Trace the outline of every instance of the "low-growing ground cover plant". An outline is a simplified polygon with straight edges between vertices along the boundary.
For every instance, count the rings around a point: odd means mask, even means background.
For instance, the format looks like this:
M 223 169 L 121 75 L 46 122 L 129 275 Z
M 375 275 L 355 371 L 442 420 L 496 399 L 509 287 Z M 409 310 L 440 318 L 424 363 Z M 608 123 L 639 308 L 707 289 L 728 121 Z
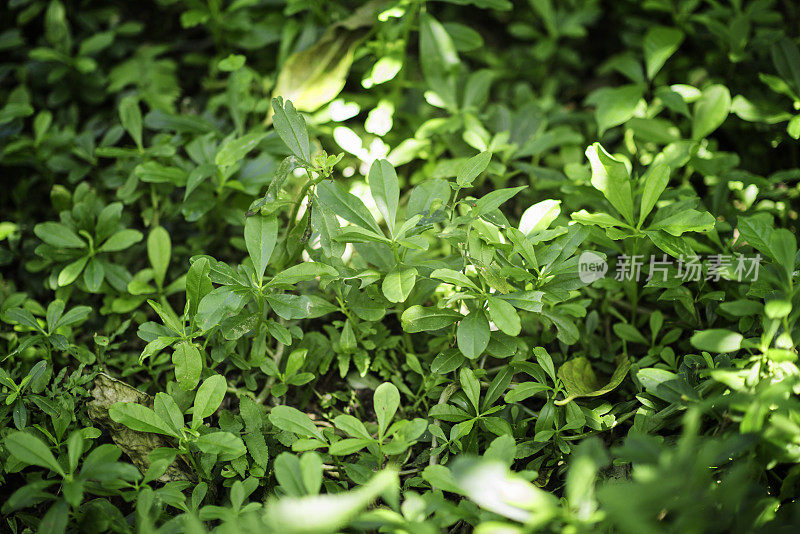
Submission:
M 0 7 L 0 432 L 0 495 L 3 532 L 481 532 L 772 532 L 800 525 L 800 370 L 797 366 L 800 306 L 797 284 L 800 109 L 800 6 L 772 0 L 591 0 L 157 1 L 140 3 L 57 0 L 13 0 Z

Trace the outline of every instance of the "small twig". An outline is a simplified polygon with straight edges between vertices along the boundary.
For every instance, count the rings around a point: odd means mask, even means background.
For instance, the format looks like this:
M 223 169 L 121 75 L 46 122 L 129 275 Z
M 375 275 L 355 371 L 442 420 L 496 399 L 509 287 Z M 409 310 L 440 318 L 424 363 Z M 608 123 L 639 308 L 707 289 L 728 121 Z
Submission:
M 249 397 L 254 400 L 256 399 L 255 394 L 252 392 L 245 389 L 239 388 L 232 385 L 231 386 L 230 381 L 227 386 L 227 392 L 232 393 L 237 395 L 244 395 Z
M 275 377 L 270 377 L 267 381 L 265 385 L 259 393 L 255 399 L 258 404 L 263 404 L 268 396 L 271 389 L 275 382 Z M 273 359 L 278 366 L 282 358 L 286 346 L 279 342 L 279 345 L 274 354 Z M 281 320 L 281 324 L 283 324 L 283 320 Z
M 415 474 L 421 471 L 421 468 L 410 468 L 412 469 L 408 469 L 399 471 L 399 476 L 405 476 L 413 474 Z

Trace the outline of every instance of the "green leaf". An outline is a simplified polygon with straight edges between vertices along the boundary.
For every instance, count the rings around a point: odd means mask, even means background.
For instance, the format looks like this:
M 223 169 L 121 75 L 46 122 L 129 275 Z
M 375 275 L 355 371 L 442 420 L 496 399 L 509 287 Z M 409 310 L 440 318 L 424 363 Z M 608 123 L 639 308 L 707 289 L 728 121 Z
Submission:
M 104 268 L 100 261 L 94 256 L 87 264 L 84 273 L 84 281 L 89 292 L 95 293 L 98 292 L 102 284 L 105 274 Z
M 484 45 L 484 40 L 480 33 L 466 25 L 455 22 L 446 22 L 443 25 L 453 40 L 455 47 L 459 52 L 476 50 Z M 485 3 L 481 2 L 482 7 L 500 10 L 504 8 L 500 7 L 504 5 L 506 10 L 510 9 L 510 5 L 504 0 L 491 0 Z
M 344 324 L 339 340 L 340 350 L 345 353 L 352 353 L 357 347 L 357 342 L 351 321 L 347 320 Z
M 468 368 L 464 367 L 460 370 L 459 377 L 459 381 L 462 389 L 475 410 L 476 415 L 480 413 L 479 408 L 480 388 L 480 384 L 473 371 Z
M 453 476 L 460 492 L 481 508 L 517 522 L 531 524 L 547 524 L 560 512 L 558 500 L 553 495 L 529 482 L 517 474 L 510 472 L 509 468 L 501 462 L 477 458 L 464 457 L 457 460 L 452 467 Z M 503 529 L 509 523 L 502 523 Z
M 219 407 L 224 399 L 225 394 L 227 390 L 227 383 L 225 379 L 222 375 L 216 374 L 205 379 L 198 389 L 195 398 L 193 408 L 192 426 L 195 428 L 201 424 L 203 419 L 212 415 Z
M 372 438 L 368 439 L 362 438 L 344 438 L 332 443 L 329 449 L 329 454 L 336 456 L 341 456 L 353 454 L 361 450 L 374 442 Z
M 293 266 L 276 274 L 267 286 L 282 284 L 292 285 L 304 281 L 312 280 L 318 277 L 335 277 L 339 274 L 336 269 L 326 264 L 315 262 L 305 262 Z
M 429 88 L 435 93 L 445 106 L 452 109 L 456 108 L 456 82 L 455 75 L 460 64 L 456 49 L 450 36 L 442 25 L 432 16 L 425 11 L 419 18 L 419 53 L 420 63 L 425 80 Z
M 562 364 L 558 371 L 558 377 L 563 384 L 566 391 L 566 399 L 555 401 L 556 405 L 564 405 L 576 398 L 599 396 L 611 391 L 620 385 L 630 369 L 630 361 L 626 358 L 621 359 L 610 379 L 605 384 L 597 378 L 588 359 L 584 357 L 577 357 L 569 360 Z
M 608 467 L 611 459 L 599 437 L 593 436 L 581 441 L 575 449 L 569 461 L 568 472 L 566 477 L 565 496 L 575 512 L 576 518 L 580 521 L 588 521 L 597 511 L 596 490 L 598 475 L 601 469 Z
M 112 252 L 124 250 L 143 239 L 142 233 L 136 230 L 130 229 L 125 229 L 114 234 L 105 241 L 99 250 L 102 252 Z
M 645 368 L 637 371 L 636 378 L 648 392 L 668 402 L 681 403 L 687 398 L 697 398 L 697 393 L 681 376 L 664 369 L 656 368 Z
M 359 34 L 339 28 L 332 27 L 318 42 L 289 56 L 278 75 L 273 95 L 285 98 L 292 101 L 298 110 L 312 112 L 334 99 L 344 87 L 347 75 L 353 62 L 353 57 Z
M 511 336 L 516 336 L 520 334 L 521 330 L 521 323 L 520 318 L 513 305 L 502 299 L 494 297 L 487 297 L 489 314 L 492 321 L 502 332 Z
M 291 432 L 303 437 L 314 438 L 327 442 L 321 432 L 306 414 L 292 407 L 283 405 L 273 407 L 269 415 L 269 419 L 272 424 L 284 431 Z
M 797 361 L 798 357 L 797 353 L 793 350 L 776 348 L 772 347 L 767 349 L 764 354 L 768 359 L 774 362 L 792 362 Z
M 212 284 L 209 277 L 210 265 L 208 258 L 198 258 L 191 266 L 187 274 L 185 283 L 188 309 L 187 312 L 188 317 L 194 317 L 197 312 L 198 306 L 200 302 L 212 289 Z
M 744 338 L 741 334 L 725 329 L 710 329 L 697 332 L 691 337 L 690 342 L 697 349 L 710 352 L 721 353 L 737 352 L 741 347 L 742 342 Z
M 287 495 L 299 496 L 307 493 L 303 480 L 301 467 L 299 458 L 291 453 L 285 452 L 278 455 L 275 460 L 274 465 L 275 476 L 281 487 Z
M 357 226 L 346 226 L 340 230 L 334 240 L 338 242 L 365 243 L 382 243 L 387 245 L 391 245 L 392 241 L 381 234 L 375 233 L 374 231 L 365 229 Z
M 0 125 L 4 125 L 17 118 L 27 117 L 34 114 L 34 108 L 28 104 L 23 103 L 7 102 L 0 110 Z M 31 57 L 33 60 L 34 55 L 32 50 Z M 41 50 L 51 50 L 49 49 L 38 49 Z
M 257 313 L 243 313 L 238 315 L 230 317 L 224 320 L 221 325 L 221 330 L 226 340 L 237 340 L 254 329 L 258 322 L 259 317 Z
M 790 85 L 791 89 L 795 95 L 795 99 L 800 98 L 800 51 L 797 46 L 791 39 L 786 36 L 782 36 L 773 46 L 771 52 L 773 62 L 777 71 L 786 83 Z
M 65 266 L 60 272 L 58 276 L 57 282 L 60 287 L 64 287 L 73 283 L 82 272 L 88 261 L 88 257 L 84 256 Z
M 246 61 L 246 57 L 242 55 L 236 54 L 229 54 L 228 56 L 220 60 L 217 65 L 220 70 L 224 72 L 233 72 L 241 68 L 245 65 Z
M 560 204 L 561 200 L 552 200 L 548 199 L 542 201 L 527 208 L 520 219 L 519 230 L 527 236 L 537 234 L 547 229 L 552 222 L 556 219 L 561 212 Z
M 719 308 L 724 312 L 737 317 L 750 316 L 760 314 L 764 306 L 760 303 L 755 301 L 743 299 L 739 299 L 735 300 L 720 303 Z
M 67 498 L 57 500 L 52 504 L 44 515 L 39 523 L 37 532 L 42 533 L 58 533 L 65 532 L 69 523 L 70 513 L 70 505 L 76 506 L 79 504 L 81 487 L 78 483 L 72 482 L 65 482 L 63 486 L 65 495 L 72 497 L 72 502 L 68 502 Z
M 184 417 L 182 412 L 173 397 L 166 393 L 162 392 L 158 392 L 155 397 L 154 404 L 154 412 L 164 421 L 171 425 L 171 428 L 179 433 L 184 426 Z
M 715 84 L 704 89 L 699 99 L 694 105 L 694 109 L 692 127 L 692 135 L 693 139 L 698 140 L 707 136 L 717 129 L 724 122 L 728 115 L 731 107 L 731 97 L 728 88 L 719 84 Z
M 49 110 L 44 110 L 39 112 L 35 118 L 33 123 L 34 139 L 34 143 L 38 145 L 48 131 L 52 123 L 53 115 Z
M 632 84 L 614 88 L 606 87 L 596 90 L 586 99 L 587 104 L 596 106 L 595 116 L 598 126 L 598 134 L 601 135 L 610 128 L 624 123 L 633 117 L 643 95 L 643 86 L 639 84 Z
M 417 304 L 406 309 L 401 316 L 401 321 L 403 330 L 409 333 L 416 333 L 426 331 L 433 331 L 448 327 L 458 320 L 463 317 L 460 313 L 446 308 L 442 309 L 433 307 L 424 307 Z
M 92 308 L 88 306 L 76 306 L 63 314 L 52 330 L 55 330 L 65 326 L 69 326 L 84 320 L 92 312 Z
M 12 308 L 7 310 L 3 314 L 3 319 L 6 321 L 13 321 L 23 326 L 29 327 L 39 332 L 44 332 L 44 331 L 35 317 L 29 310 L 22 308 Z M 50 328 L 51 330 L 55 330 L 54 328 Z
M 304 119 L 295 109 L 290 100 L 284 102 L 283 98 L 277 97 L 272 99 L 272 104 L 274 112 L 273 118 L 273 122 L 275 129 L 280 137 L 295 156 L 303 162 L 310 163 L 311 159 L 309 144 L 309 140 Z
M 515 373 L 515 370 L 510 366 L 504 366 L 495 376 L 488 388 L 483 400 L 482 406 L 482 410 L 485 411 L 493 405 L 503 394 L 508 388 Z
M 679 29 L 659 26 L 650 29 L 644 37 L 643 44 L 647 77 L 652 80 L 665 63 L 677 50 L 684 38 L 684 34 Z
M 387 381 L 378 386 L 375 390 L 373 398 L 373 405 L 379 427 L 379 436 L 383 436 L 388 426 L 395 414 L 400 404 L 400 395 L 397 387 Z
M 764 311 L 768 318 L 773 319 L 780 319 L 788 316 L 792 309 L 792 305 L 790 301 L 781 299 L 775 299 L 767 302 L 764 307 Z
M 135 431 L 161 434 L 169 436 L 178 437 L 177 432 L 171 428 L 169 424 L 160 417 L 151 409 L 139 404 L 131 402 L 116 402 L 109 410 L 109 415 L 113 421 L 120 423 Z
M 674 236 L 680 236 L 684 233 L 689 232 L 702 232 L 710 230 L 715 226 L 715 217 L 707 212 L 700 212 L 696 210 L 688 209 L 652 223 L 648 230 L 662 230 Z
M 247 450 L 241 438 L 230 433 L 231 432 L 221 432 L 213 432 L 201 435 L 195 442 L 198 448 L 203 452 L 218 455 L 220 461 L 229 461 L 240 457 L 246 454 Z
M 304 295 L 280 294 L 267 294 L 266 299 L 273 311 L 281 317 L 287 320 L 301 319 L 311 317 L 312 313 L 313 301 L 308 297 Z M 240 300 L 239 305 L 244 303 Z
M 450 471 L 446 466 L 436 464 L 432 465 L 428 465 L 422 472 L 422 478 L 434 487 L 441 490 L 454 493 L 458 493 L 460 489 L 456 483 Z
M 482 354 L 488 345 L 490 337 L 490 329 L 488 320 L 482 310 L 474 310 L 460 321 L 457 331 L 457 343 L 458 347 L 464 356 L 470 359 L 476 359 Z
M 647 118 L 633 117 L 626 122 L 626 126 L 632 131 L 635 139 L 645 142 L 666 145 L 681 141 L 680 129 L 671 122 L 665 119 L 657 118 Z
M 176 346 L 172 356 L 172 362 L 175 367 L 175 373 L 176 379 L 181 388 L 188 391 L 193 390 L 199 382 L 203 367 L 203 358 L 198 348 L 192 343 L 184 341 Z
M 492 154 L 488 150 L 470 158 L 461 165 L 457 172 L 456 179 L 458 186 L 463 188 L 471 186 L 472 182 L 482 173 L 484 172 L 491 160 Z
M 154 311 L 158 314 L 165 326 L 166 326 L 172 330 L 177 334 L 183 333 L 183 321 L 178 317 L 167 303 L 164 307 L 159 303 L 152 300 L 147 300 L 148 303 Z
M 690 245 L 688 240 L 681 237 L 677 237 L 669 234 L 663 231 L 651 231 L 647 230 L 643 231 L 658 248 L 676 258 L 682 256 L 689 258 L 695 256 L 696 254 Z
M 47 222 L 38 224 L 34 228 L 34 234 L 46 243 L 56 247 L 73 248 L 83 248 L 88 245 L 70 229 L 63 224 L 54 222 Z
M 796 115 L 790 119 L 787 125 L 787 133 L 794 139 L 800 139 L 800 115 Z
M 431 364 L 431 372 L 434 373 L 443 375 L 451 372 L 460 367 L 465 360 L 464 356 L 457 349 L 455 350 L 448 349 L 436 356 Z
M 67 454 L 70 472 L 74 474 L 84 450 L 85 442 L 82 434 L 82 430 L 74 430 L 69 436 L 67 440 Z
M 370 168 L 368 178 L 371 193 L 377 207 L 387 224 L 390 234 L 394 235 L 395 222 L 399 199 L 399 182 L 394 168 L 389 161 L 382 159 L 374 161 Z
M 797 251 L 797 242 L 793 233 L 789 230 L 784 228 L 771 231 L 769 242 L 769 250 L 770 254 L 785 271 L 788 280 L 792 279 Z
M 251 133 L 238 138 L 230 139 L 222 145 L 215 157 L 215 164 L 223 168 L 234 165 L 240 161 L 251 151 L 257 146 L 266 135 L 265 133 Z
M 469 288 L 479 292 L 479 289 L 477 285 L 463 273 L 452 269 L 442 268 L 444 269 L 437 269 L 432 272 L 430 276 L 432 278 L 442 280 L 447 283 L 464 288 Z
M 408 268 L 406 269 L 393 271 L 387 274 L 382 284 L 382 291 L 387 300 L 394 303 L 404 302 L 408 297 L 415 285 L 417 273 L 416 268 Z
M 312 196 L 314 204 L 314 209 L 312 209 L 311 220 L 312 227 L 319 235 L 320 244 L 326 256 L 332 258 L 341 258 L 345 250 L 345 244 L 335 240 L 341 233 L 339 221 L 335 214 L 323 204 L 317 201 L 317 196 Z
M 311 533 L 340 532 L 345 531 L 348 524 L 377 497 L 382 495 L 391 502 L 397 502 L 398 498 L 399 479 L 396 470 L 388 469 L 376 474 L 367 482 L 355 489 L 345 492 L 318 495 L 274 497 L 268 502 L 263 516 L 269 527 L 266 531 L 285 533 Z
M 653 342 L 655 342 L 656 337 L 661 329 L 664 321 L 663 314 L 660 310 L 655 310 L 657 311 L 652 312 L 649 318 L 649 325 L 651 332 L 651 337 Z
M 195 167 L 188 175 L 183 198 L 184 202 L 188 199 L 192 192 L 216 172 L 216 166 L 212 164 L 208 163 Z
M 365 229 L 370 230 L 379 235 L 384 235 L 379 226 L 365 205 L 359 198 L 345 190 L 340 184 L 330 181 L 324 181 L 317 185 L 317 194 L 320 201 L 329 209 L 342 218 Z
M 748 217 L 739 217 L 737 228 L 739 234 L 739 238 L 736 243 L 740 245 L 742 240 L 760 252 L 774 259 L 775 257 L 771 249 L 770 244 L 773 230 L 771 226 L 764 217 L 757 216 L 752 216 Z
M 246 246 L 254 267 L 258 282 L 262 279 L 270 258 L 277 242 L 278 230 L 278 222 L 276 217 L 272 216 L 265 216 L 257 215 L 246 219 L 244 235 Z
M 150 183 L 169 183 L 181 187 L 187 184 L 188 172 L 180 168 L 167 166 L 161 164 L 155 161 L 149 161 L 139 165 L 134 169 L 134 173 L 142 181 Z
M 7 436 L 4 441 L 5 448 L 14 456 L 22 462 L 27 464 L 47 468 L 65 477 L 65 473 L 62 467 L 56 459 L 48 446 L 40 439 L 30 434 L 20 431 L 14 431 Z
M 633 224 L 633 199 L 629 171 L 623 162 L 613 158 L 599 143 L 595 143 L 586 150 L 586 155 L 591 164 L 592 173 L 591 182 L 594 187 L 600 191 L 611 204 L 624 218 L 628 224 Z
M 635 326 L 629 323 L 614 323 L 613 328 L 614 332 L 620 339 L 634 343 L 637 343 L 645 345 L 650 345 L 647 340 L 639 331 Z
M 625 222 L 606 213 L 588 213 L 585 209 L 571 214 L 572 219 L 581 223 L 581 224 L 598 226 L 604 228 L 623 227 L 627 224 Z
M 406 216 L 411 217 L 417 215 L 427 215 L 440 205 L 445 205 L 449 201 L 451 193 L 450 187 L 446 181 L 439 179 L 427 179 L 412 190 L 409 196 L 406 208 Z
M 473 206 L 473 217 L 479 217 L 488 213 L 496 209 L 501 205 L 529 186 L 519 186 L 521 187 L 499 189 L 491 192 L 485 195 L 476 201 Z
M 170 261 L 171 249 L 171 242 L 169 234 L 161 225 L 152 229 L 148 235 L 147 246 L 147 250 L 148 258 L 153 269 L 153 276 L 158 286 L 162 287 Z
M 368 439 L 372 440 L 372 437 L 362 422 L 353 416 L 345 414 L 341 414 L 334 418 L 333 422 L 336 427 L 353 437 Z
M 507 403 L 520 402 L 536 394 L 551 389 L 547 386 L 537 382 L 524 382 L 516 385 L 512 390 L 507 393 L 504 398 Z
M 536 357 L 537 362 L 552 380 L 554 383 L 556 380 L 556 373 L 554 364 L 552 358 L 544 347 L 534 347 L 533 351 Z
M 142 138 L 142 117 L 137 98 L 128 96 L 121 99 L 119 106 L 119 116 L 123 127 L 131 136 L 135 142 L 140 151 L 143 149 Z
M 650 213 L 663 192 L 667 187 L 669 180 L 670 170 L 667 165 L 659 164 L 649 166 L 648 170 L 642 178 L 643 188 L 638 225 L 641 226 L 646 217 Z
M 526 291 L 516 292 L 498 296 L 498 298 L 507 301 L 515 307 L 524 310 L 539 313 L 543 308 L 542 298 L 545 294 L 541 291 L 530 290 L 532 291 Z

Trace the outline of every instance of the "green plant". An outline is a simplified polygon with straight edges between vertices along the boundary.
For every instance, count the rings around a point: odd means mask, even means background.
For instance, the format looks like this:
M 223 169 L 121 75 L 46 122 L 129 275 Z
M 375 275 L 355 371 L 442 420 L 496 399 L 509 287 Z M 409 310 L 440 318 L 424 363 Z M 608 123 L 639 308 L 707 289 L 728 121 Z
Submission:
M 444 0 L 239 2 L 162 0 L 138 7 L 60 0 L 15 0 L 0 8 L 0 168 L 10 179 L 0 198 L 0 490 L 4 529 L 13 532 L 534 532 L 752 532 L 790 528 L 798 523 L 800 403 L 797 219 L 800 76 L 796 5 L 772 1 Z

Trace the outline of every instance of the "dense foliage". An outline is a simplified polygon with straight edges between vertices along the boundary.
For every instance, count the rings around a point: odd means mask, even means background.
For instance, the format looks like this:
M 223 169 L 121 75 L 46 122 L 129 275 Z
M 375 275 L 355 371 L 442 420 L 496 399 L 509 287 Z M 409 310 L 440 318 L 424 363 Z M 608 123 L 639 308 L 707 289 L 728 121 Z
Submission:
M 797 288 L 800 107 L 799 5 L 775 0 L 375 0 L 156 0 L 152 2 L 10 0 L 0 7 L 0 498 L 4 531 L 17 532 L 457 532 L 751 532 L 800 525 L 800 370 L 796 364 L 800 294 Z

